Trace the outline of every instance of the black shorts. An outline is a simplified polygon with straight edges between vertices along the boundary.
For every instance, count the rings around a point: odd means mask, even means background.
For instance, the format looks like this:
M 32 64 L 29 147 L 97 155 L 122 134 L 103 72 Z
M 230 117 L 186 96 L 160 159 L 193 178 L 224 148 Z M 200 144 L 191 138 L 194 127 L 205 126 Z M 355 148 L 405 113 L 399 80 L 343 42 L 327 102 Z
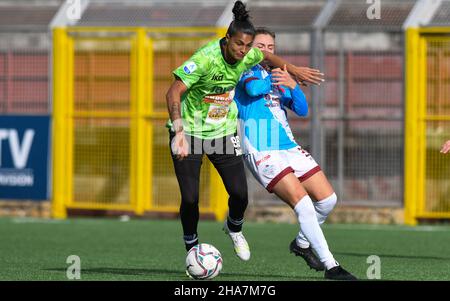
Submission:
M 189 145 L 189 155 L 182 160 L 190 160 L 201 161 L 204 154 L 206 154 L 210 161 L 216 166 L 216 164 L 221 166 L 232 165 L 242 162 L 242 153 L 239 136 L 235 132 L 234 134 L 215 139 L 203 139 L 188 135 L 185 135 Z M 171 144 L 172 140 L 175 136 L 175 133 L 169 130 L 169 144 L 173 160 L 177 160 L 172 150 Z

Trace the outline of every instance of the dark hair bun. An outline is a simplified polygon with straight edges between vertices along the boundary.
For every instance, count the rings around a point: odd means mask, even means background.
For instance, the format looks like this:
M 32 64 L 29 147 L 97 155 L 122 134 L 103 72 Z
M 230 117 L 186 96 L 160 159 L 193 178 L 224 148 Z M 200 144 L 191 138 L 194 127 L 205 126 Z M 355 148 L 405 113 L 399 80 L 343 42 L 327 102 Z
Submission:
M 234 15 L 234 19 L 237 21 L 248 21 L 249 17 L 249 14 L 244 3 L 240 1 L 236 1 L 232 10 L 232 11 Z

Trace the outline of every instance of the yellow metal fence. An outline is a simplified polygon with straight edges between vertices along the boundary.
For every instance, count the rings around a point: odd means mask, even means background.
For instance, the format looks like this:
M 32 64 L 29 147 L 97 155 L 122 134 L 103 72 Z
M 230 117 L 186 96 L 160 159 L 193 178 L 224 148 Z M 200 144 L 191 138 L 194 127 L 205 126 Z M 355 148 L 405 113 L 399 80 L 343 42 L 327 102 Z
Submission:
M 164 212 L 178 212 L 180 197 L 178 185 L 170 156 L 168 134 L 165 124 L 168 117 L 166 110 L 165 94 L 173 79 L 171 72 L 193 54 L 196 49 L 210 40 L 223 34 L 223 29 L 211 28 L 56 28 L 53 33 L 53 190 L 52 210 L 54 217 L 65 218 L 69 208 L 132 211 L 139 215 L 149 211 Z M 214 214 L 217 219 L 225 219 L 227 209 L 227 194 L 215 169 L 209 164 L 203 164 L 200 182 L 200 212 Z
M 445 141 L 450 139 L 450 28 L 412 28 L 407 31 L 406 58 L 405 151 L 405 181 L 404 185 L 405 197 L 405 220 L 407 224 L 413 225 L 423 218 L 450 218 L 450 155 L 444 155 L 439 152 L 442 145 Z

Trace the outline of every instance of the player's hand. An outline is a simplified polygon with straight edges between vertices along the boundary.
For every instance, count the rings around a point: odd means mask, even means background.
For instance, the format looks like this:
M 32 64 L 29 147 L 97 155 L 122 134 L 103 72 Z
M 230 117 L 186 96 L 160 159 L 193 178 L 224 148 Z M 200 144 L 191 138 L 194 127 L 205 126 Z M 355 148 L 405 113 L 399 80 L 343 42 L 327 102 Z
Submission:
M 298 83 L 302 85 L 307 86 L 308 84 L 312 84 L 319 85 L 326 80 L 323 79 L 324 74 L 319 71 L 319 70 L 306 67 L 291 66 L 292 71 L 290 72 Z
M 296 87 L 297 83 L 290 75 L 287 70 L 286 65 L 285 66 L 284 64 L 283 69 L 277 68 L 272 70 L 272 77 L 273 85 L 277 86 L 281 85 L 291 88 L 289 89 L 293 89 Z
M 442 147 L 440 152 L 444 154 L 448 153 L 450 150 L 450 140 L 449 140 L 445 142 Z
M 171 142 L 171 145 L 172 153 L 177 156 L 175 157 L 179 160 L 183 160 L 188 154 L 188 143 L 183 130 L 179 132 L 177 132 Z

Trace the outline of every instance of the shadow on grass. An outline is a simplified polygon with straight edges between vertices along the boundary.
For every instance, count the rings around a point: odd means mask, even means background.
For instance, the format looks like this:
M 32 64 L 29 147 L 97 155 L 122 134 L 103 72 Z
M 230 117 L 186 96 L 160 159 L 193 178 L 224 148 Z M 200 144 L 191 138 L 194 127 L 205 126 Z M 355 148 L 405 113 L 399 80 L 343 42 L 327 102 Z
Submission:
M 189 280 L 183 271 L 179 270 L 161 269 L 151 269 L 129 268 L 96 267 L 98 268 L 82 268 L 81 271 L 82 274 L 100 274 L 119 275 L 152 276 L 167 276 L 169 275 L 174 276 L 178 276 L 179 280 Z M 312 276 L 314 277 L 300 275 L 298 276 L 291 276 L 275 274 L 258 274 L 244 273 L 224 272 L 219 275 L 226 277 L 244 277 L 266 279 L 270 279 L 277 278 L 289 280 L 323 280 L 323 276 L 321 272 L 317 276 Z M 42 270 L 57 272 L 66 273 L 67 268 L 50 268 Z
M 352 256 L 359 257 L 368 257 L 372 255 L 376 255 L 380 257 L 381 258 L 391 258 L 412 259 L 425 259 L 444 260 L 450 260 L 450 258 L 446 257 L 426 256 L 420 256 L 402 255 L 382 254 L 378 254 L 375 252 L 372 254 L 366 254 L 347 252 L 333 252 L 334 255 Z

